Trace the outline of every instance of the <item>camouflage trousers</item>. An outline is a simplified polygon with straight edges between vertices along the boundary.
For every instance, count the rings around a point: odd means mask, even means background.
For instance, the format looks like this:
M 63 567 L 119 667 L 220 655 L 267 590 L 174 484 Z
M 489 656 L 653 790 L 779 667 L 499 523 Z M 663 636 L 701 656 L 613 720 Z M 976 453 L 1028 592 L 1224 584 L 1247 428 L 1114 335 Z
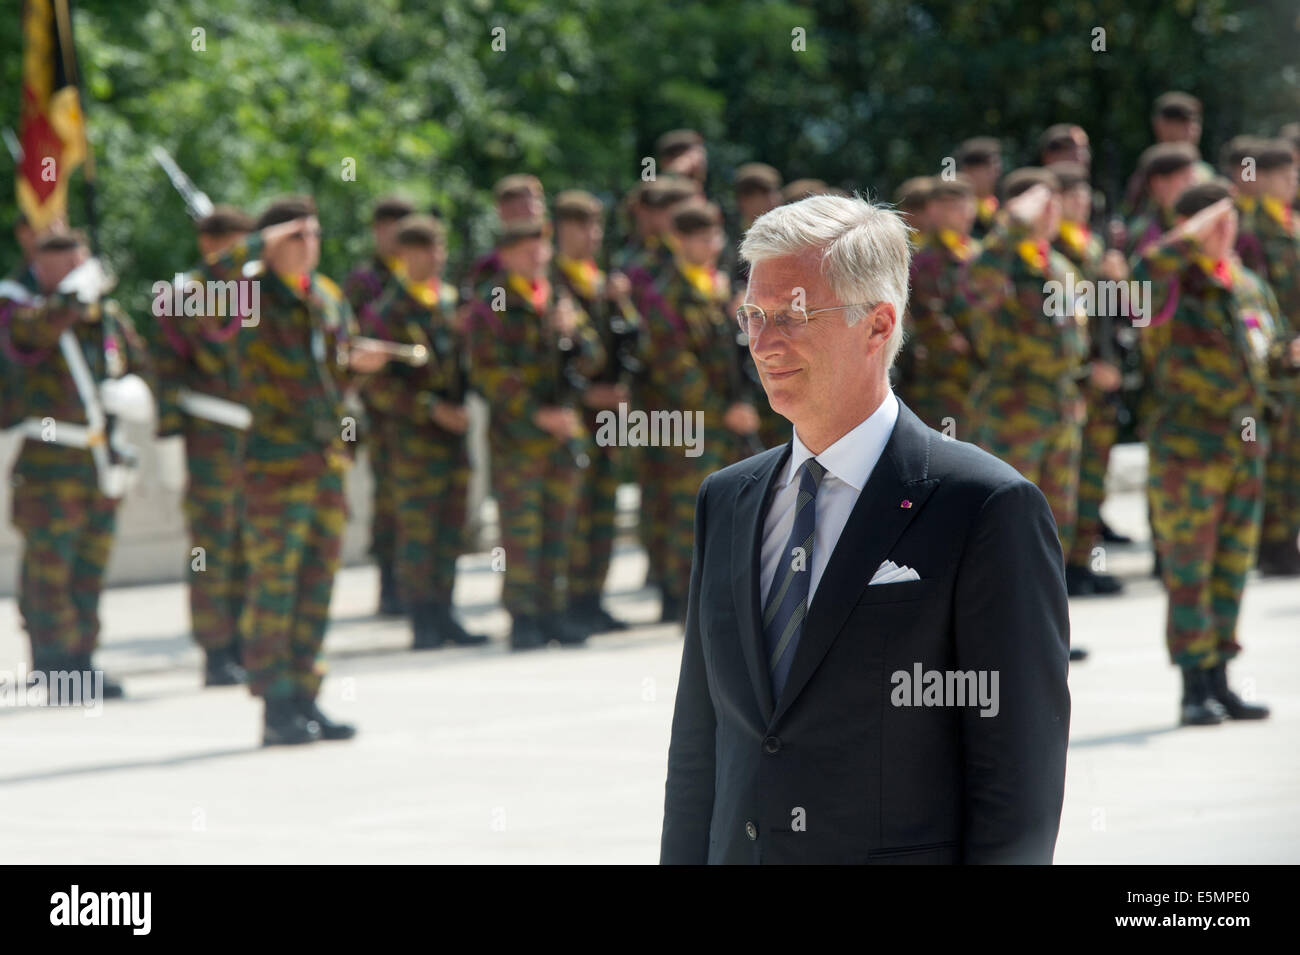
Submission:
M 95 470 L 88 451 L 26 441 L 13 472 L 12 520 L 24 538 L 18 608 L 30 641 L 33 668 L 54 668 L 71 656 L 91 654 L 96 648 L 100 630 L 98 607 L 115 528 L 116 502 L 99 492 Z
M 1265 470 L 1262 541 L 1275 546 L 1285 544 L 1294 549 L 1300 530 L 1300 395 L 1289 393 L 1284 396 L 1282 416 L 1270 426 L 1271 443 Z
M 561 592 L 561 582 L 567 580 L 569 553 L 578 486 L 578 472 L 569 449 L 552 438 L 513 442 L 496 439 L 491 444 L 492 484 L 498 511 L 502 544 L 506 562 L 501 602 L 512 616 L 549 614 L 563 610 L 567 603 Z
M 384 422 L 386 446 L 398 450 L 389 463 L 392 484 L 395 519 L 394 558 L 400 596 L 410 606 L 418 602 L 451 605 L 458 556 L 462 553 L 470 473 L 464 437 L 446 433 L 433 426 L 422 426 L 390 418 Z
M 321 655 L 335 575 L 340 562 L 341 540 L 346 515 L 343 487 L 343 461 L 333 459 L 320 473 L 282 473 L 274 464 L 248 459 L 244 471 L 247 519 L 244 528 L 243 546 L 248 566 L 248 594 L 240 629 L 246 640 L 242 659 L 253 695 L 271 698 L 317 694 L 324 671 Z
M 1066 556 L 1067 565 L 1087 567 L 1091 564 L 1093 547 L 1097 545 L 1101 534 L 1101 507 L 1105 498 L 1105 484 L 1110 454 L 1118 435 L 1118 419 L 1116 407 L 1107 394 L 1085 386 L 1084 393 L 1087 406 L 1087 419 L 1083 427 L 1077 499 L 1077 510 L 1073 546 Z
M 681 447 L 649 447 L 639 450 L 644 456 L 641 481 L 642 503 L 642 536 L 648 558 L 647 580 L 659 586 L 665 598 L 676 599 L 684 605 L 690 580 L 696 495 L 705 477 L 720 466 L 719 454 L 721 441 L 711 434 L 706 437 L 704 453 L 697 457 L 687 457 Z
M 1082 402 L 1069 402 L 1056 408 L 1017 408 L 1013 402 L 999 402 L 995 400 L 981 413 L 972 441 L 1012 466 L 1042 491 L 1048 502 L 1056 523 L 1063 554 L 1072 553 L 1076 521 L 1083 417 Z
M 1220 452 L 1195 459 L 1162 453 L 1153 447 L 1149 463 L 1148 496 L 1168 602 L 1166 637 L 1170 658 L 1179 666 L 1211 667 L 1236 655 L 1242 649 L 1236 640 L 1236 626 L 1246 578 L 1258 544 L 1263 486 L 1262 458 Z
M 366 436 L 368 459 L 374 484 L 372 505 L 370 553 L 380 565 L 394 565 L 396 561 L 397 533 L 397 512 L 393 468 L 397 450 L 391 445 L 392 425 L 389 416 L 373 410 L 368 410 L 370 429 Z
M 188 482 L 183 507 L 190 533 L 189 594 L 192 632 L 197 643 L 207 651 L 231 648 L 236 641 L 245 598 L 247 571 L 241 539 L 243 519 L 242 462 L 246 440 L 243 432 L 193 417 L 186 417 L 184 432 L 188 470 Z
M 603 590 L 611 563 L 615 531 L 617 491 L 620 483 L 619 458 L 620 448 L 612 446 L 593 446 L 589 467 L 580 473 L 573 535 L 570 550 L 568 588 L 570 599 L 599 597 Z

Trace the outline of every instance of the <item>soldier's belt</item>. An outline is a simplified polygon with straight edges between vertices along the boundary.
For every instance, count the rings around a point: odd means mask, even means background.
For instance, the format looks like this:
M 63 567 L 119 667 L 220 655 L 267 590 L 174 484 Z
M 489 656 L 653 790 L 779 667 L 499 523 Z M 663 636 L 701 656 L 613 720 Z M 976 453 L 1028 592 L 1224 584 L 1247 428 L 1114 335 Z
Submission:
M 87 449 L 95 445 L 104 443 L 105 437 L 102 429 L 94 429 L 86 425 L 32 417 L 25 419 L 21 425 L 21 432 L 30 439 L 81 449 Z
M 192 416 L 224 425 L 243 431 L 248 430 L 252 423 L 253 417 L 249 408 L 236 402 L 184 388 L 177 390 L 177 405 L 186 413 Z

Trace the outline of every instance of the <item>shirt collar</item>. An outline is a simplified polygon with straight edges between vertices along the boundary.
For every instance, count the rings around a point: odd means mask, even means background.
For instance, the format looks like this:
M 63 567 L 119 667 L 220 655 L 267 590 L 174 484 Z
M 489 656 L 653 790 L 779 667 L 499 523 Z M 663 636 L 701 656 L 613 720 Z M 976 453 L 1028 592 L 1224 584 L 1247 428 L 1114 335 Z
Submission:
M 850 485 L 860 492 L 865 486 L 891 435 L 899 414 L 899 403 L 891 389 L 878 408 L 867 418 L 816 456 L 801 441 L 795 428 L 793 437 L 791 454 L 782 487 L 793 481 L 807 459 L 815 457 L 830 475 Z

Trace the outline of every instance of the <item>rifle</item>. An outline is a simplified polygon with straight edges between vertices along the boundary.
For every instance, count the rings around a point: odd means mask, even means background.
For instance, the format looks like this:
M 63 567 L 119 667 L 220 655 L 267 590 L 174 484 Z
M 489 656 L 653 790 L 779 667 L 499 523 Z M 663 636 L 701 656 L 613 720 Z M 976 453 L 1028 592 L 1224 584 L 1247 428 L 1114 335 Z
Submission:
M 580 405 L 581 397 L 590 382 L 576 366 L 581 353 L 573 338 L 564 334 L 559 334 L 556 341 L 557 351 L 557 376 L 554 383 L 556 404 L 562 407 L 575 408 Z M 571 436 L 565 442 L 575 465 L 580 470 L 586 469 L 591 462 L 583 441 L 579 437 Z M 566 291 L 560 289 L 555 305 L 556 309 L 563 307 L 576 309 L 576 305 Z
M 213 213 L 214 206 L 210 198 L 193 183 L 165 149 L 155 144 L 150 151 L 153 157 L 162 168 L 172 185 L 182 198 L 192 219 L 196 221 Z

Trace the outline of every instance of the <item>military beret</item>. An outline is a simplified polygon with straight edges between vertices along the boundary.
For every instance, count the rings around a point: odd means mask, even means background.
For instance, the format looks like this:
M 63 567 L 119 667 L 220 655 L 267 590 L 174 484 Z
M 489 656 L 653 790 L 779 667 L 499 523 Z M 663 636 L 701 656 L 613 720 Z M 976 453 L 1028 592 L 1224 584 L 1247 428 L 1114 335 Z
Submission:
M 812 196 L 829 194 L 830 186 L 825 181 L 818 179 L 806 178 L 796 180 L 786 185 L 782 191 L 783 199 L 786 204 L 798 201 Z
M 545 194 L 540 180 L 536 176 L 529 174 L 513 174 L 504 177 L 497 182 L 494 187 L 494 198 L 498 202 L 527 195 L 532 195 L 543 199 Z
M 292 221 L 296 219 L 317 215 L 317 209 L 313 199 L 305 195 L 291 195 L 274 198 L 257 219 L 255 226 L 258 230 L 274 225 Z
M 75 230 L 59 230 L 46 233 L 36 241 L 35 248 L 37 252 L 49 252 L 66 251 L 84 247 L 88 244 L 82 231 Z
M 1232 186 L 1226 179 L 1216 178 L 1210 181 L 1190 186 L 1179 195 L 1174 208 L 1175 214 L 1182 217 L 1189 217 L 1223 199 L 1228 198 L 1232 195 Z
M 687 235 L 720 226 L 722 222 L 721 212 L 715 204 L 698 198 L 690 201 L 674 212 L 672 219 L 672 226 L 674 231 Z
M 932 178 L 931 197 L 935 199 L 966 198 L 974 197 L 975 191 L 970 179 L 966 175 L 958 174 L 951 178 L 945 178 L 941 176 Z
M 921 207 L 933 197 L 936 178 L 928 176 L 919 176 L 907 179 L 899 187 L 895 194 L 895 203 L 901 210 L 912 211 Z
M 1040 137 L 1038 144 L 1040 154 L 1047 152 L 1055 152 L 1072 148 L 1077 145 L 1076 132 L 1083 132 L 1076 124 L 1060 123 L 1048 127 Z
M 1189 121 L 1199 119 L 1202 114 L 1202 105 L 1199 99 L 1187 93 L 1178 91 L 1172 91 L 1161 94 L 1155 101 L 1153 108 L 1153 116 L 1173 120 Z
M 955 157 L 958 167 L 986 165 L 1001 158 L 1002 148 L 1000 141 L 992 137 L 975 137 L 963 141 L 959 146 Z
M 1161 176 L 1173 174 L 1195 164 L 1200 158 L 1199 152 L 1194 145 L 1184 142 L 1168 142 L 1157 144 L 1147 148 L 1139 157 L 1139 168 L 1145 180 L 1153 176 Z
M 1071 161 L 1062 161 L 1049 164 L 1046 169 L 1057 177 L 1064 192 L 1080 186 L 1090 186 L 1090 179 L 1088 169 L 1083 164 Z
M 1286 139 L 1262 139 L 1255 153 L 1256 167 L 1258 171 L 1268 171 L 1289 166 L 1296 163 L 1296 156 L 1291 144 Z
M 399 196 L 388 196 L 376 201 L 372 211 L 372 224 L 398 221 L 415 212 L 415 207 L 413 203 Z
M 678 129 L 667 132 L 660 136 L 656 142 L 655 151 L 657 156 L 665 160 L 670 160 L 696 146 L 702 146 L 704 142 L 703 138 L 696 130 L 686 129 Z
M 1219 165 L 1221 170 L 1231 178 L 1237 178 L 1241 170 L 1241 161 L 1248 156 L 1256 156 L 1265 140 L 1261 137 L 1250 135 L 1239 135 L 1231 138 L 1221 149 L 1219 155 Z
M 592 194 L 584 190 L 573 189 L 560 192 L 556 197 L 554 207 L 554 214 L 557 221 L 574 221 L 585 222 L 602 219 L 604 204 Z
M 654 209 L 663 209 L 699 194 L 699 186 L 695 181 L 682 176 L 666 175 L 651 181 L 643 183 L 639 191 L 639 201 L 644 207 Z
M 523 241 L 542 238 L 549 238 L 551 234 L 551 226 L 548 220 L 539 217 L 514 220 L 503 225 L 498 235 L 497 248 L 505 248 Z
M 410 215 L 398 221 L 395 239 L 399 246 L 413 246 L 426 248 L 445 244 L 446 240 L 445 228 L 441 222 L 430 215 Z
M 1004 200 L 1010 200 L 1020 195 L 1036 185 L 1043 185 L 1047 187 L 1054 193 L 1059 194 L 1062 190 L 1061 180 L 1054 173 L 1047 169 L 1039 167 L 1022 167 L 1007 174 L 1003 179 L 1001 185 L 1001 192 Z
M 735 172 L 735 189 L 738 194 L 750 194 L 758 192 L 767 192 L 780 189 L 782 185 L 782 178 L 780 173 L 773 167 L 767 164 L 754 162 L 741 165 Z
M 252 231 L 255 226 L 253 218 L 233 205 L 219 204 L 214 207 L 212 212 L 198 219 L 195 225 L 198 235 L 225 236 L 237 233 L 246 233 Z

